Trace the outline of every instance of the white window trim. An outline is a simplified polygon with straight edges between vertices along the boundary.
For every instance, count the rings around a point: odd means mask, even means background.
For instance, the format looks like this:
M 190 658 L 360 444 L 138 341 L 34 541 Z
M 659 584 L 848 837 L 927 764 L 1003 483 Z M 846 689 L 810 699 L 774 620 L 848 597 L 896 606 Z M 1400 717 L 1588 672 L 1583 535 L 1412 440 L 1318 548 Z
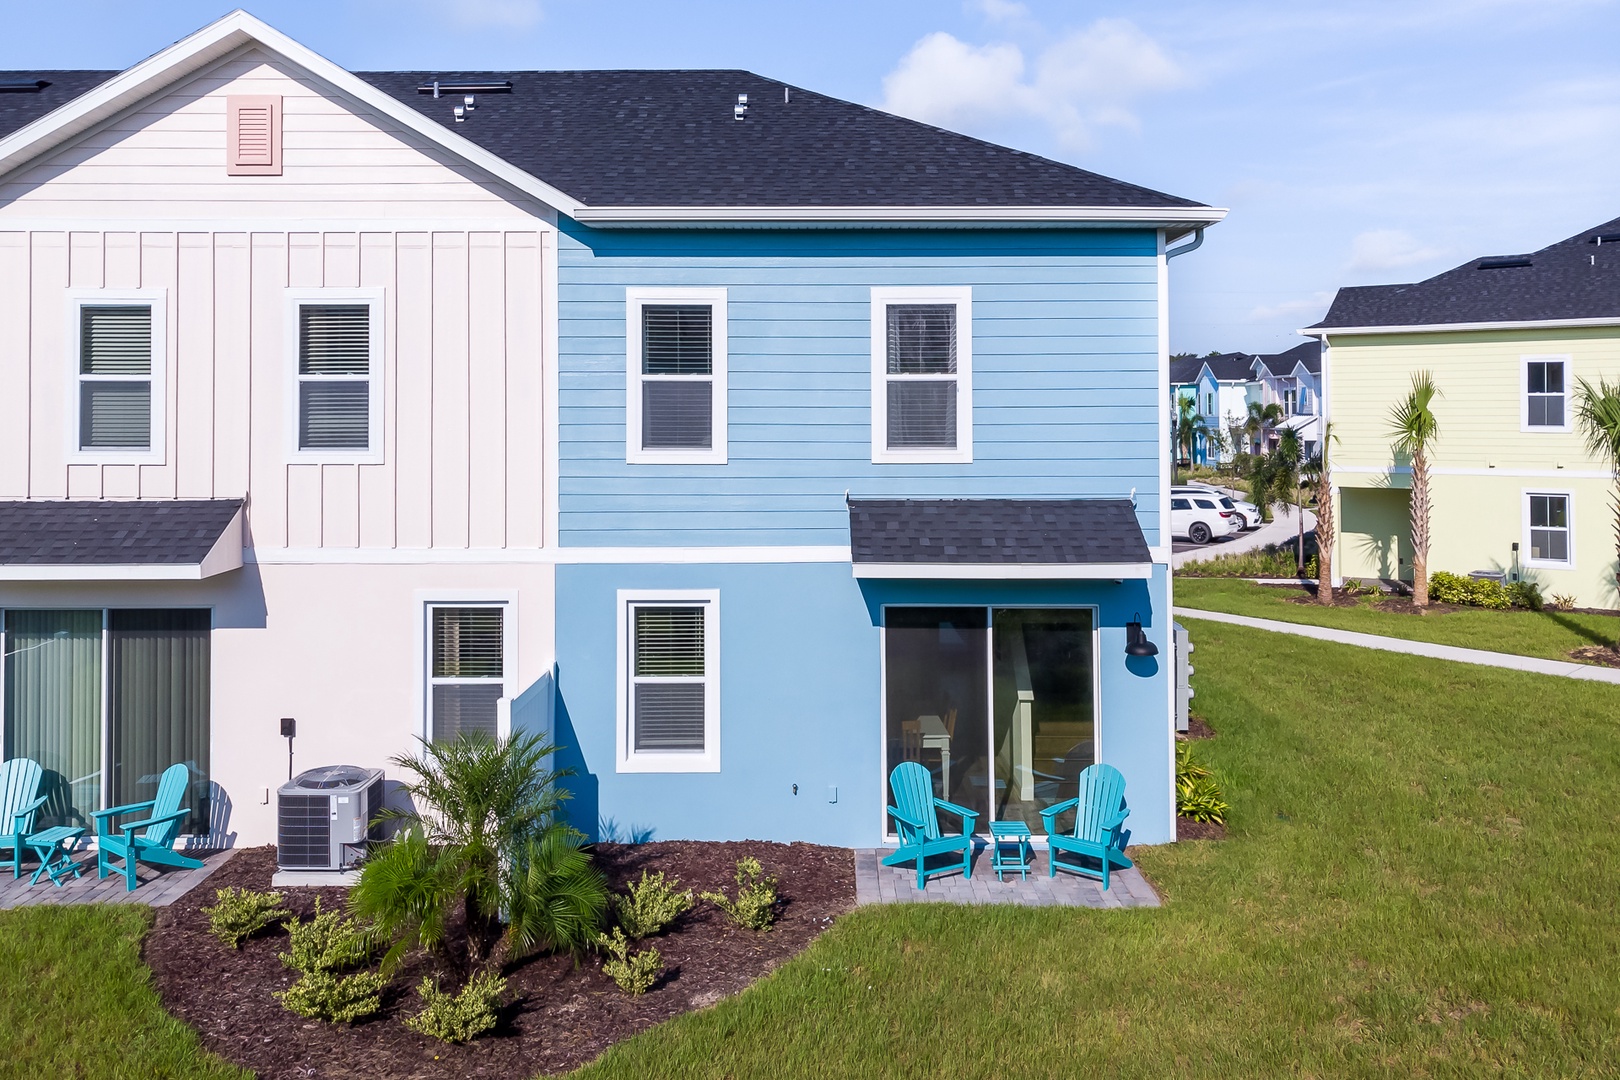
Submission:
M 1521 564 L 1526 567 L 1565 570 L 1573 570 L 1576 566 L 1575 501 L 1573 492 L 1565 490 L 1535 489 L 1525 489 L 1522 494 L 1521 520 L 1522 524 L 1521 551 Z M 1561 561 L 1557 560 L 1536 559 L 1532 557 L 1530 500 L 1532 496 L 1547 496 L 1560 497 L 1566 499 L 1566 530 L 1568 534 L 1568 545 L 1569 559 Z
M 728 379 L 727 288 L 658 287 L 654 288 L 626 288 L 626 459 L 628 464 L 726 464 L 728 454 L 727 421 Z M 712 310 L 711 337 L 712 363 L 711 447 L 707 449 L 646 449 L 642 447 L 642 310 L 645 305 L 709 305 Z
M 616 725 L 616 771 L 622 773 L 720 772 L 720 595 L 718 590 L 649 591 L 619 590 L 617 594 Z M 702 753 L 636 752 L 632 749 L 630 695 L 633 624 L 629 615 L 633 606 L 702 605 L 707 609 L 704 621 L 705 693 L 705 748 Z
M 1521 433 L 1570 433 L 1573 429 L 1572 357 L 1568 355 L 1551 354 L 1547 355 L 1521 355 L 1520 401 L 1521 411 Z M 1564 370 L 1564 422 L 1563 426 L 1531 425 L 1529 421 L 1529 408 L 1528 370 L 1531 363 L 1562 363 Z
M 285 436 L 288 464 L 382 464 L 385 460 L 385 292 L 383 288 L 315 288 L 285 290 L 284 346 L 285 362 Z M 363 303 L 370 305 L 369 412 L 368 449 L 351 449 L 302 450 L 299 445 L 299 311 L 302 304 L 348 304 Z
M 415 734 L 426 742 L 432 738 L 431 696 L 429 689 L 431 677 L 432 627 L 431 610 L 438 607 L 499 607 L 503 609 L 502 632 L 502 671 L 503 697 L 498 705 L 498 735 L 503 738 L 509 736 L 510 713 L 509 706 L 519 675 L 517 660 L 518 593 L 512 591 L 498 590 L 416 590 L 413 597 L 417 614 L 417 657 L 415 678 L 416 716 Z
M 69 464 L 165 464 L 167 444 L 167 289 L 74 289 L 68 290 L 65 315 L 66 371 L 67 378 L 65 438 L 65 458 Z M 149 378 L 151 386 L 149 447 L 145 449 L 81 448 L 80 415 L 80 390 L 82 358 L 81 308 L 89 306 L 150 303 L 152 360 Z M 119 376 L 117 381 L 131 381 L 129 376 Z
M 969 463 L 973 460 L 972 355 L 972 286 L 932 286 L 928 287 L 874 287 L 871 291 L 870 324 L 871 348 L 871 403 L 872 463 Z M 955 448 L 924 448 L 892 449 L 887 444 L 887 307 L 892 304 L 950 304 L 956 306 L 957 358 L 957 434 Z

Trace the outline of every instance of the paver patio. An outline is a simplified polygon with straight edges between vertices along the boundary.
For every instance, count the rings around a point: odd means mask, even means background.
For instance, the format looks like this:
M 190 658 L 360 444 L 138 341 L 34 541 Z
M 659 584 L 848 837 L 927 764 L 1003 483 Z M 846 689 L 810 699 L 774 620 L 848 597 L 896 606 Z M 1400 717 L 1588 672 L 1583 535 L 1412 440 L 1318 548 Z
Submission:
M 1162 901 L 1137 868 L 1111 873 L 1109 890 L 1103 891 L 1100 881 L 1060 870 L 1055 878 L 1047 877 L 1047 850 L 1037 847 L 1028 880 L 1011 875 L 999 882 L 991 868 L 988 849 L 981 847 L 975 852 L 972 879 L 964 879 L 959 872 L 929 878 L 925 891 L 915 887 L 915 871 L 912 866 L 884 867 L 879 860 L 892 849 L 855 849 L 857 904 L 920 902 L 971 904 L 1020 904 L 1030 906 L 1067 906 L 1101 908 L 1158 907 Z
M 186 853 L 203 859 L 204 867 L 194 870 L 165 870 L 141 864 L 136 870 L 140 885 L 134 892 L 128 892 L 124 875 L 115 873 L 102 880 L 97 877 L 95 852 L 81 848 L 74 855 L 83 869 L 79 878 L 69 878 L 58 888 L 42 877 L 38 884 L 30 885 L 29 880 L 37 866 L 37 862 L 25 861 L 22 877 L 14 880 L 8 870 L 0 875 L 0 909 L 49 904 L 136 903 L 157 907 L 167 906 L 199 884 L 236 853 L 234 848 L 215 852 L 192 851 Z

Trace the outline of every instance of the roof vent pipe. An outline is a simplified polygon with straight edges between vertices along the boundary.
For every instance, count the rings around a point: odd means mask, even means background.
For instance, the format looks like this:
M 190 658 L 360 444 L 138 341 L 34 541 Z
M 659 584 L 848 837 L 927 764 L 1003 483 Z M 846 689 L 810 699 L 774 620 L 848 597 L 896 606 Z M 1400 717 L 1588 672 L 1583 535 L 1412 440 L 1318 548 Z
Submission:
M 737 94 L 737 101 L 734 107 L 734 119 L 740 121 L 745 119 L 748 107 L 748 95 L 744 93 Z

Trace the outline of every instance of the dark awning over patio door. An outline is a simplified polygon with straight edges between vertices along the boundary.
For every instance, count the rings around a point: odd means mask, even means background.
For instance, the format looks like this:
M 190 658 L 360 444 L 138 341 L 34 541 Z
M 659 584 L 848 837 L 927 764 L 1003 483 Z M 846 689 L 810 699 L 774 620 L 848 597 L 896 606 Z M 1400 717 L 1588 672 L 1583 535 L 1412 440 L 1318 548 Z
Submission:
M 243 559 L 242 499 L 211 500 L 141 500 L 119 501 L 37 500 L 0 502 L 0 581 L 44 581 L 201 580 L 241 567 Z

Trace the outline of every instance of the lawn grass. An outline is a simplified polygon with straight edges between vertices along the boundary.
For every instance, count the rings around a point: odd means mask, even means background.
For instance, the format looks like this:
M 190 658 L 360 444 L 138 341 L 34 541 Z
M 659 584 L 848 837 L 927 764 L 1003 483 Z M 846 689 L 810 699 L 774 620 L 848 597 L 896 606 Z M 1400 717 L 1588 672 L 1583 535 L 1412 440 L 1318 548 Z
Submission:
M 1362 1076 L 1614 1076 L 1620 1039 L 1620 959 L 1612 915 L 1620 884 L 1620 814 L 1614 794 L 1620 771 L 1620 687 L 1396 655 L 1190 619 L 1197 646 L 1196 703 L 1220 734 L 1198 749 L 1223 778 L 1232 807 L 1228 840 L 1132 851 L 1168 902 L 1159 910 L 1102 911 L 913 905 L 862 909 L 842 919 L 804 953 L 743 994 L 622 1043 L 579 1074 L 584 1079 L 661 1077 Z M 144 918 L 138 911 L 43 908 L 0 916 L 0 1074 L 221 1077 L 187 1033 L 159 1013 L 134 949 Z
M 1175 605 L 1281 621 L 1309 624 L 1407 639 L 1566 661 L 1571 650 L 1588 645 L 1613 645 L 1620 636 L 1620 616 L 1517 610 L 1498 611 L 1468 608 L 1422 615 L 1377 610 L 1370 599 L 1354 608 L 1292 603 L 1292 598 L 1307 595 L 1302 589 L 1284 586 L 1265 586 L 1237 579 L 1189 578 L 1177 574 L 1174 591 Z
M 1615 781 L 1620 774 L 1620 688 L 1376 652 L 1197 621 L 1197 702 L 1220 734 L 1199 749 L 1224 777 L 1232 805 L 1229 840 L 1136 852 L 1169 903 L 1161 910 L 1114 911 L 906 906 L 859 910 L 761 984 L 713 1009 L 686 1016 L 617 1047 L 579 1075 L 590 1080 L 624 1077 L 1377 1076 L 1614 1076 L 1620 1035 L 1620 965 L 1612 914 L 1620 880 Z
M 202 1050 L 195 1032 L 163 1011 L 140 955 L 140 941 L 152 921 L 150 909 L 131 905 L 35 907 L 0 912 L 0 1075 L 21 1077 L 146 1078 L 244 1078 L 247 1074 L 221 1062 Z

